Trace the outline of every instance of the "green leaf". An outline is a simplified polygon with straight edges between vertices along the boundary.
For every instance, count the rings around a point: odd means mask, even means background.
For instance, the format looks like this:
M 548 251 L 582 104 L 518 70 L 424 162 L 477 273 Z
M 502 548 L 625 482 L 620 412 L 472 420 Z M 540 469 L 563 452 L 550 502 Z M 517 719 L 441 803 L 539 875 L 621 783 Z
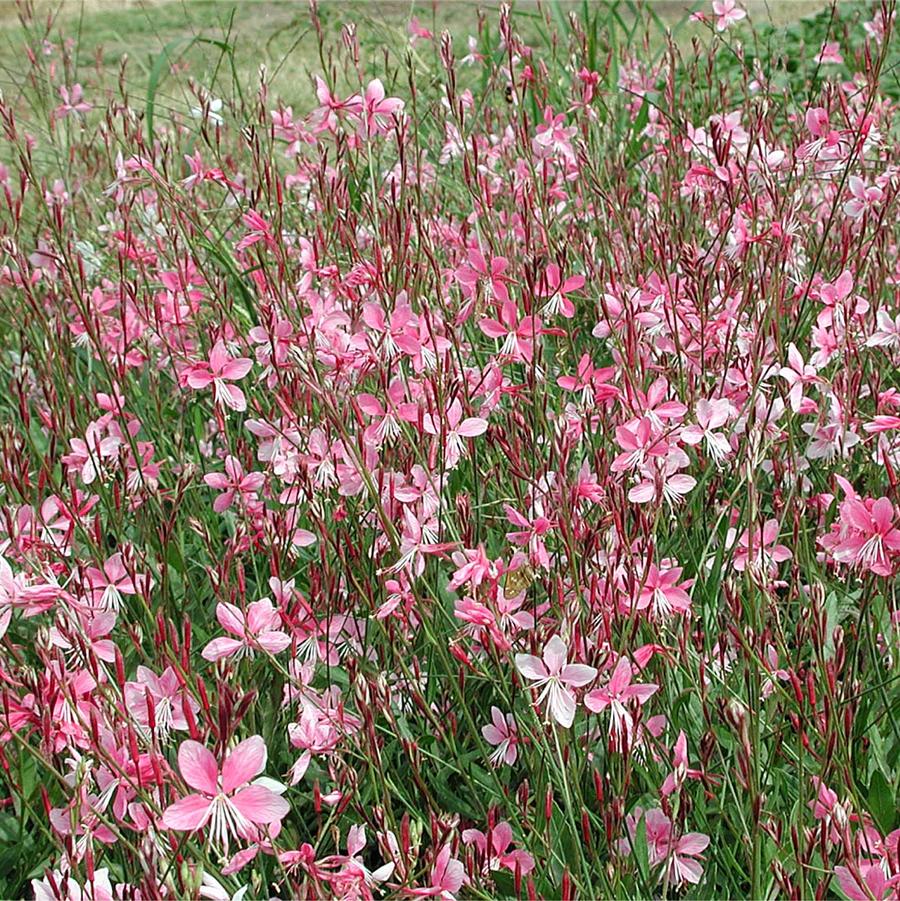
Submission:
M 650 873 L 646 818 L 642 815 L 635 832 L 633 844 L 635 857 L 641 877 L 644 882 L 649 882 Z
M 886 834 L 892 830 L 896 824 L 898 805 L 898 800 L 894 795 L 893 791 L 881 771 L 876 769 L 870 780 L 867 797 L 871 813 L 876 820 L 882 832 Z

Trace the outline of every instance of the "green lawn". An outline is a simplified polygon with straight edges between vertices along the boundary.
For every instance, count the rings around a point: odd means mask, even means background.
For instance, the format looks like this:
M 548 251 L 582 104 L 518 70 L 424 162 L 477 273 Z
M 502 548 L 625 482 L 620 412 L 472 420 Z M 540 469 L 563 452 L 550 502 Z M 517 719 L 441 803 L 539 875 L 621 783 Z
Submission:
M 184 65 L 196 80 L 215 95 L 217 84 L 235 74 L 245 89 L 254 87 L 261 63 L 268 69 L 272 94 L 304 111 L 313 100 L 309 74 L 323 70 L 306 2 L 269 0 L 236 3 L 211 0 L 139 0 L 123 3 L 110 0 L 70 0 L 64 3 L 40 4 L 29 28 L 42 33 L 51 22 L 50 33 L 74 39 L 79 49 L 78 70 L 70 79 L 88 85 L 99 80 L 97 70 L 117 72 L 122 66 L 129 91 L 144 94 L 155 63 L 166 48 L 171 61 Z M 319 18 L 329 39 L 336 37 L 345 23 L 357 25 L 364 65 L 383 72 L 383 53 L 396 63 L 402 60 L 409 45 L 408 23 L 412 14 L 436 34 L 447 28 L 454 36 L 458 57 L 465 53 L 467 35 L 477 32 L 479 9 L 495 22 L 499 3 L 452 0 L 441 2 L 371 2 L 324 0 L 319 5 Z M 5 0 L 0 5 L 0 84 L 6 87 L 16 83 L 15 74 L 23 36 L 16 3 Z M 709 3 L 690 4 L 682 0 L 665 0 L 647 5 L 652 40 L 662 40 L 661 24 L 678 28 L 679 41 L 705 33 L 701 27 L 684 21 L 690 9 L 708 9 Z M 570 9 L 583 10 L 584 2 L 537 3 L 532 0 L 516 3 L 517 25 L 527 39 L 539 37 L 542 18 L 565 16 Z M 750 0 L 745 5 L 754 20 L 783 24 L 822 9 L 822 0 L 765 3 L 760 0 Z M 622 2 L 611 4 L 587 4 L 592 13 L 608 15 L 630 29 L 634 21 L 633 4 Z M 424 74 L 437 63 L 433 49 L 422 43 L 413 48 L 414 60 Z M 216 46 L 200 42 L 191 43 L 192 38 L 226 40 L 234 49 L 234 74 Z M 167 93 L 164 84 L 157 93 L 157 103 L 182 107 L 188 98 Z M 534 35 L 526 34 L 532 23 Z

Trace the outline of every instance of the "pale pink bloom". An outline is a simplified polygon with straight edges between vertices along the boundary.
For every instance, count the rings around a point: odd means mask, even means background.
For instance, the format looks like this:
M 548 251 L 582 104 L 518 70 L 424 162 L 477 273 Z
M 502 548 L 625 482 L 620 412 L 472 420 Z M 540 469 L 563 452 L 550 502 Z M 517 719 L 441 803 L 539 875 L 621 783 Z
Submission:
M 572 318 L 575 314 L 575 306 L 568 296 L 571 292 L 580 290 L 585 284 L 584 276 L 576 275 L 563 279 L 559 265 L 551 263 L 541 277 L 538 284 L 536 293 L 538 297 L 549 299 L 543 309 L 550 316 L 560 314 L 566 318 Z
M 853 449 L 861 440 L 855 431 L 855 426 L 846 424 L 845 419 L 835 396 L 831 394 L 829 408 L 829 419 L 823 424 L 815 422 L 801 423 L 801 429 L 812 439 L 806 450 L 806 457 L 810 460 L 832 460 L 836 457 L 847 458 Z
M 634 732 L 634 718 L 632 710 L 643 705 L 659 688 L 658 684 L 632 683 L 633 670 L 630 662 L 625 656 L 621 656 L 608 682 L 604 687 L 592 690 L 585 697 L 585 706 L 594 713 L 599 713 L 608 708 L 610 712 L 610 737 L 614 746 L 623 750 L 631 745 Z
M 638 610 L 650 609 L 651 616 L 655 619 L 667 620 L 674 613 L 687 614 L 691 609 L 691 599 L 686 589 L 691 585 L 690 581 L 680 582 L 683 568 L 677 566 L 666 568 L 664 560 L 662 569 L 651 563 L 639 591 L 635 607 Z M 626 606 L 624 613 L 631 608 Z
M 631 427 L 639 424 L 642 418 L 648 418 L 653 429 L 661 430 L 666 422 L 680 422 L 688 412 L 688 408 L 676 398 L 668 399 L 670 385 L 665 377 L 658 377 L 650 386 L 645 394 L 641 391 L 634 392 L 633 408 L 640 411 L 640 416 L 630 422 Z
M 482 61 L 486 58 L 478 52 L 478 39 L 472 35 L 468 35 L 467 42 L 468 53 L 460 61 L 461 65 L 472 65 L 477 61 Z
M 402 381 L 397 379 L 388 386 L 386 404 L 372 394 L 362 393 L 357 396 L 357 401 L 361 410 L 366 414 L 372 417 L 373 421 L 366 430 L 366 440 L 379 449 L 385 442 L 390 443 L 396 440 L 402 434 L 401 423 L 401 418 L 399 411 L 404 399 L 406 389 Z
M 771 519 L 764 524 L 761 531 L 757 525 L 743 532 L 738 540 L 733 560 L 734 569 L 741 572 L 748 568 L 757 573 L 773 575 L 777 570 L 778 564 L 792 558 L 792 553 L 787 547 L 778 543 L 779 524 L 777 520 Z M 727 546 L 733 546 L 736 535 L 735 529 L 729 529 L 726 541 Z
M 509 523 L 519 527 L 516 531 L 507 532 L 506 537 L 514 545 L 528 547 L 529 561 L 546 569 L 550 569 L 550 558 L 544 542 L 544 537 L 556 527 L 555 523 L 547 518 L 540 510 L 533 511 L 530 519 L 507 504 L 503 504 Z
M 406 569 L 416 576 L 421 576 L 425 568 L 426 556 L 444 553 L 455 546 L 451 543 L 442 543 L 437 541 L 437 521 L 431 517 L 417 517 L 408 506 L 404 506 L 403 511 L 404 526 L 400 542 L 400 558 L 388 571 L 395 572 Z
M 360 857 L 367 844 L 365 825 L 354 825 L 349 828 L 347 839 L 347 855 L 332 855 L 319 861 L 318 865 L 323 867 L 340 869 L 340 884 L 360 879 L 369 889 L 387 880 L 394 871 L 395 864 L 390 862 L 370 871 Z
M 75 859 L 82 860 L 90 849 L 96 848 L 98 842 L 107 845 L 114 844 L 118 838 L 106 824 L 102 814 L 107 801 L 97 795 L 80 792 L 70 801 L 66 807 L 54 808 L 49 812 L 49 821 L 55 831 L 71 840 L 73 847 Z
M 551 159 L 555 157 L 570 165 L 574 165 L 576 160 L 572 140 L 577 133 L 577 129 L 574 125 L 566 126 L 566 113 L 555 114 L 553 108 L 549 106 L 544 109 L 543 123 L 537 126 L 535 136 L 532 140 L 532 150 L 539 159 Z M 559 310 L 558 306 L 554 305 L 550 307 L 555 312 Z
M 840 509 L 842 523 L 846 529 L 845 534 L 833 551 L 836 560 L 866 569 L 878 575 L 889 576 L 893 571 L 893 558 L 900 555 L 900 530 L 894 524 L 895 513 L 893 505 L 888 498 L 883 497 L 876 500 L 849 498 L 842 503 Z
M 785 682 L 790 680 L 790 675 L 787 670 L 783 669 L 779 665 L 778 653 L 774 646 L 768 645 L 765 650 L 764 655 L 764 665 L 767 675 L 761 691 L 761 696 L 766 699 L 773 694 L 777 685 L 777 680 Z
M 252 656 L 257 650 L 261 649 L 270 654 L 278 654 L 290 645 L 291 639 L 285 632 L 281 631 L 281 616 L 268 597 L 249 604 L 246 615 L 241 609 L 230 603 L 219 603 L 216 608 L 216 617 L 222 627 L 236 638 L 225 637 L 214 639 L 207 644 L 202 653 L 203 658 L 209 661 L 215 661 L 232 656 Z
M 895 901 L 900 895 L 900 873 L 889 877 L 884 871 L 882 863 L 860 858 L 852 868 L 837 866 L 834 870 L 841 890 L 850 901 Z
M 890 415 L 876 415 L 872 421 L 864 424 L 863 429 L 868 433 L 873 433 L 877 434 L 900 429 L 900 416 Z
M 669 446 L 665 438 L 661 436 L 649 417 L 645 417 L 633 425 L 623 425 L 616 428 L 615 439 L 622 452 L 617 455 L 611 466 L 612 472 L 619 472 L 640 469 L 646 464 L 647 458 L 663 456 L 668 452 Z
M 732 404 L 726 399 L 707 400 L 702 398 L 697 404 L 696 412 L 698 424 L 685 427 L 681 433 L 682 440 L 691 445 L 703 444 L 710 456 L 719 465 L 731 452 L 731 446 L 727 436 L 717 430 L 726 424 L 733 412 Z
M 202 361 L 191 366 L 186 373 L 186 382 L 191 388 L 199 390 L 213 385 L 215 402 L 239 412 L 246 410 L 246 400 L 242 391 L 238 386 L 230 383 L 244 378 L 252 368 L 253 362 L 250 358 L 231 358 L 223 342 L 220 338 L 210 352 L 209 361 Z
M 269 247 L 273 249 L 277 247 L 277 242 L 272 231 L 272 227 L 264 217 L 255 210 L 251 209 L 243 214 L 242 221 L 248 231 L 235 245 L 235 251 L 242 251 L 262 241 Z
M 132 577 L 125 565 L 124 559 L 121 553 L 115 553 L 105 561 L 102 569 L 90 566 L 85 573 L 85 581 L 92 595 L 92 601 L 101 609 L 117 612 L 121 610 L 124 595 L 132 596 L 140 593 L 147 594 L 152 586 L 152 580 L 149 575 L 136 574 Z
M 542 689 L 536 703 L 540 704 L 548 700 L 548 714 L 564 728 L 570 728 L 573 722 L 576 710 L 575 696 L 572 689 L 583 687 L 596 677 L 597 671 L 594 667 L 581 664 L 567 664 L 568 648 L 559 636 L 553 636 L 544 647 L 542 658 L 527 654 L 515 654 L 516 667 L 523 675 L 534 683 L 533 688 Z
M 70 439 L 70 453 L 62 457 L 62 461 L 68 467 L 79 469 L 81 478 L 85 485 L 91 485 L 98 476 L 102 474 L 105 463 L 118 458 L 122 440 L 116 435 L 102 435 L 103 429 L 98 422 L 92 422 L 87 427 L 84 439 L 76 438 Z
M 113 663 L 116 658 L 116 645 L 108 636 L 116 624 L 117 614 L 109 610 L 89 610 L 75 613 L 70 616 L 59 616 L 58 625 L 50 627 L 49 636 L 51 645 L 62 649 L 78 660 L 85 658 L 82 648 L 88 653 L 107 663 Z
M 702 853 L 709 844 L 709 837 L 700 833 L 688 833 L 677 839 L 671 821 L 659 808 L 645 812 L 636 807 L 632 814 L 625 818 L 633 840 L 642 816 L 645 820 L 649 862 L 651 867 L 663 866 L 659 876 L 660 881 L 666 880 L 677 888 L 685 883 L 699 884 L 703 872 L 700 861 Z M 631 845 L 626 839 L 619 844 L 620 851 L 628 853 Z
M 163 813 L 162 822 L 165 828 L 180 831 L 195 831 L 210 823 L 212 841 L 218 845 L 227 848 L 230 837 L 254 840 L 262 833 L 259 827 L 270 827 L 282 820 L 290 810 L 288 803 L 280 796 L 285 787 L 269 779 L 257 779 L 265 768 L 267 757 L 266 744 L 260 736 L 253 736 L 241 742 L 227 755 L 221 768 L 210 751 L 196 741 L 187 740 L 181 744 L 178 753 L 178 764 L 183 779 L 196 793 L 185 796 L 168 807 Z
M 809 158 L 830 162 L 842 159 L 848 151 L 850 146 L 850 136 L 847 132 L 832 128 L 827 110 L 821 107 L 811 107 L 805 113 L 805 124 L 814 139 L 798 148 L 798 157 L 802 159 Z
M 429 434 L 444 438 L 444 464 L 447 469 L 455 468 L 465 451 L 464 438 L 471 438 L 484 434 L 488 427 L 487 420 L 477 417 L 462 418 L 462 406 L 459 400 L 455 399 L 446 410 L 444 417 L 435 417 L 428 413 L 423 416 L 423 430 Z
M 661 794 L 664 798 L 670 796 L 681 788 L 687 775 L 687 743 L 684 731 L 680 730 L 673 749 L 673 771 L 666 778 L 661 788 Z
M 703 851 L 708 847 L 710 840 L 708 836 L 700 833 L 688 833 L 678 839 L 670 842 L 667 851 L 666 866 L 669 881 L 676 887 L 686 883 L 694 885 L 699 884 L 702 877 L 703 871 L 700 861 Z
M 789 402 L 794 413 L 806 413 L 813 412 L 817 409 L 815 403 L 804 396 L 805 385 L 823 385 L 824 381 L 818 374 L 816 366 L 805 363 L 793 341 L 788 348 L 788 365 L 780 368 L 779 374 L 789 385 Z
M 397 98 L 387 98 L 383 84 L 380 79 L 374 79 L 368 85 L 361 99 L 357 96 L 352 111 L 359 121 L 359 135 L 371 138 L 378 134 L 386 134 L 393 124 L 396 116 L 400 114 L 404 107 L 404 102 Z
M 85 113 L 93 109 L 92 105 L 83 99 L 83 89 L 81 85 L 77 83 L 70 87 L 64 86 L 59 86 L 59 92 L 62 102 L 54 111 L 54 117 L 58 119 L 64 118 L 72 113 Z
M 817 821 L 823 821 L 828 828 L 830 840 L 836 843 L 840 841 L 843 832 L 850 822 L 850 812 L 846 804 L 840 803 L 837 793 L 827 787 L 818 776 L 814 776 L 812 780 L 817 792 L 817 798 L 807 803 Z
M 319 76 L 314 76 L 316 87 L 316 93 L 320 106 L 310 115 L 310 121 L 315 131 L 322 131 L 326 130 L 334 132 L 338 129 L 340 115 L 358 111 L 360 103 L 359 96 L 354 95 L 343 101 L 334 96 L 323 79 Z
M 588 354 L 584 354 L 580 360 L 574 376 L 559 376 L 556 383 L 565 390 L 581 392 L 581 399 L 584 404 L 599 402 L 618 395 L 618 390 L 615 386 L 604 384 L 615 375 L 616 371 L 615 367 L 595 368 Z
M 408 31 L 410 35 L 410 45 L 414 45 L 418 39 L 433 40 L 434 36 L 432 32 L 420 24 L 419 20 L 417 16 L 412 16 L 408 24 Z
M 721 33 L 747 16 L 746 12 L 737 6 L 735 0 L 713 0 L 712 7 L 713 13 L 716 17 L 716 30 Z
M 484 725 L 481 730 L 484 738 L 488 743 L 496 747 L 490 758 L 493 765 L 498 766 L 501 762 L 511 766 L 515 764 L 518 756 L 518 746 L 519 740 L 517 726 L 512 713 L 504 715 L 497 706 L 491 706 L 491 717 L 492 723 Z
M 843 208 L 845 214 L 852 219 L 860 218 L 866 212 L 874 208 L 884 197 L 884 191 L 879 186 L 868 186 L 859 176 L 849 176 L 848 184 L 852 199 L 844 203 Z
M 499 822 L 485 834 L 477 829 L 464 829 L 461 836 L 465 845 L 474 844 L 483 859 L 483 870 L 485 874 L 505 868 L 515 873 L 517 869 L 521 875 L 526 875 L 534 869 L 535 863 L 533 857 L 523 850 L 507 850 L 513 841 L 513 831 L 508 822 Z
M 224 466 L 224 473 L 209 473 L 204 478 L 204 482 L 209 486 L 223 492 L 216 497 L 213 506 L 214 512 L 221 513 L 228 509 L 232 504 L 236 496 L 244 503 L 255 500 L 258 492 L 265 482 L 265 474 L 261 472 L 251 472 L 245 475 L 239 459 L 229 454 L 225 459 Z
M 889 24 L 892 24 L 896 16 L 896 12 L 892 10 L 889 16 L 886 8 L 877 7 L 872 20 L 864 22 L 863 25 L 868 37 L 879 44 L 883 41 L 888 32 Z
M 438 854 L 430 872 L 430 886 L 406 890 L 410 895 L 416 897 L 436 897 L 443 901 L 455 901 L 456 894 L 463 885 L 467 883 L 464 864 L 451 856 L 451 845 L 444 845 Z
M 126 705 L 129 713 L 139 725 L 148 731 L 152 728 L 156 735 L 164 740 L 172 729 L 186 731 L 189 727 L 185 712 L 186 707 L 194 714 L 198 713 L 200 705 L 193 697 L 186 692 L 172 667 L 168 667 L 158 676 L 147 667 L 137 666 L 137 681 L 125 682 L 124 693 Z
M 499 574 L 498 562 L 492 561 L 486 554 L 483 545 L 475 549 L 465 549 L 451 553 L 451 558 L 457 568 L 452 577 L 449 584 L 450 589 L 454 591 L 466 584 L 471 585 L 472 589 L 477 589 L 486 579 L 490 581 L 495 580 Z
M 481 331 L 489 337 L 504 340 L 499 353 L 513 361 L 532 362 L 534 351 L 534 343 L 544 332 L 540 317 L 532 315 L 519 318 L 516 304 L 509 299 L 501 303 L 499 320 L 487 318 L 479 320 L 478 325 Z
M 630 489 L 627 496 L 630 502 L 640 504 L 654 502 L 661 497 L 670 507 L 682 502 L 686 495 L 696 486 L 696 478 L 679 471 L 690 463 L 685 453 L 678 448 L 671 448 L 663 462 L 657 458 L 641 468 L 640 481 Z
M 42 880 L 32 879 L 31 885 L 35 901 L 114 901 L 123 886 L 117 886 L 115 896 L 107 867 L 94 870 L 93 879 L 81 885 L 77 882 L 73 874 L 55 870 L 48 872 Z
M 866 341 L 866 347 L 888 347 L 900 349 L 900 313 L 894 318 L 887 309 L 879 309 L 876 318 L 877 325 L 876 329 Z
M 840 44 L 836 42 L 824 42 L 818 53 L 814 58 L 814 62 L 818 64 L 842 64 L 844 61 L 840 51 Z
M 472 297 L 480 285 L 485 300 L 490 302 L 495 300 L 501 304 L 508 302 L 510 298 L 506 284 L 508 277 L 504 275 L 508 267 L 508 262 L 506 258 L 498 256 L 487 259 L 479 249 L 469 249 L 467 256 L 467 262 L 456 269 L 454 274 L 467 297 Z

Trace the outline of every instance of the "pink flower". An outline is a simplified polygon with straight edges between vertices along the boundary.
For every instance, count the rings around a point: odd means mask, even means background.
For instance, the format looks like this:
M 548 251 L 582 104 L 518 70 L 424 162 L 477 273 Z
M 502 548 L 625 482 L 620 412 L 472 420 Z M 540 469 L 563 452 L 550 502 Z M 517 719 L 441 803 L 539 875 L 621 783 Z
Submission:
M 840 46 L 838 42 L 824 42 L 819 52 L 814 58 L 814 62 L 818 64 L 842 64 L 844 61 L 840 51 Z
M 352 887 L 354 882 L 362 882 L 367 889 L 388 879 L 393 872 L 395 863 L 389 862 L 371 872 L 360 857 L 367 844 L 365 825 L 354 825 L 348 830 L 346 855 L 334 855 L 324 858 L 318 862 L 318 866 L 339 869 L 339 873 L 331 876 L 329 880 L 334 887 Z M 348 893 L 345 897 L 359 897 L 355 892 L 364 886 L 356 885 L 353 894 Z M 361 897 L 367 897 L 364 892 Z
M 666 776 L 660 792 L 663 797 L 668 797 L 680 788 L 683 783 L 687 773 L 687 743 L 684 731 L 680 730 L 673 749 L 673 772 Z
M 239 412 L 246 410 L 246 400 L 241 388 L 229 383 L 245 378 L 254 364 L 250 358 L 232 358 L 226 349 L 224 342 L 220 339 L 210 352 L 209 359 L 192 365 L 186 372 L 186 382 L 192 389 L 199 390 L 213 384 L 215 402 Z
M 504 340 L 499 353 L 504 357 L 508 357 L 514 362 L 524 361 L 531 364 L 534 352 L 534 343 L 544 332 L 540 316 L 525 316 L 519 319 L 516 304 L 510 300 L 506 300 L 501 305 L 499 320 L 487 318 L 481 319 L 478 323 L 480 330 L 489 337 Z
M 805 412 L 803 413 L 813 412 L 817 409 L 815 403 L 804 396 L 805 385 L 821 385 L 825 384 L 824 380 L 819 376 L 817 368 L 813 365 L 805 363 L 794 343 L 790 343 L 788 350 L 788 366 L 780 368 L 779 375 L 786 380 L 789 386 L 789 398 L 791 409 L 796 413 Z
M 656 457 L 663 456 L 668 452 L 669 446 L 665 438 L 660 436 L 649 417 L 645 417 L 635 424 L 616 427 L 615 439 L 622 451 L 614 460 L 611 467 L 612 472 L 620 472 L 643 468 L 648 457 Z
M 664 866 L 660 873 L 660 880 L 665 879 L 677 887 L 687 883 L 695 885 L 699 883 L 703 873 L 700 861 L 702 853 L 709 844 L 709 837 L 701 833 L 688 833 L 676 839 L 674 827 L 668 817 L 659 809 L 652 809 L 644 813 L 639 807 L 625 819 L 633 839 L 642 816 L 645 822 L 650 867 Z M 630 849 L 630 843 L 624 839 L 619 848 L 627 853 Z
M 717 430 L 726 424 L 733 411 L 731 403 L 726 399 L 709 400 L 703 398 L 697 402 L 696 412 L 698 424 L 684 428 L 681 433 L 681 437 L 684 442 L 691 445 L 703 444 L 713 461 L 718 465 L 731 453 L 731 446 L 727 436 Z
M 573 276 L 563 279 L 559 266 L 551 263 L 539 281 L 536 293 L 538 297 L 549 298 L 543 310 L 550 316 L 560 313 L 566 318 L 572 318 L 575 313 L 574 305 L 567 295 L 582 288 L 585 283 L 585 278 L 580 275 Z
M 281 616 L 268 597 L 249 604 L 246 615 L 241 609 L 230 603 L 219 603 L 216 608 L 216 616 L 221 626 L 237 638 L 222 637 L 212 640 L 204 649 L 202 653 L 203 658 L 213 662 L 229 656 L 252 656 L 256 650 L 261 649 L 273 655 L 279 653 L 289 646 L 291 639 L 286 633 L 280 630 Z
M 588 354 L 584 354 L 579 361 L 575 376 L 559 376 L 556 383 L 562 388 L 568 391 L 580 391 L 583 403 L 599 402 L 608 398 L 617 396 L 619 392 L 615 386 L 605 384 L 616 372 L 615 367 L 595 368 Z
M 211 473 L 204 476 L 204 481 L 208 486 L 220 490 L 221 494 L 217 496 L 213 504 L 214 512 L 221 513 L 228 509 L 232 504 L 236 495 L 243 501 L 251 501 L 255 499 L 259 490 L 265 482 L 265 474 L 261 472 L 252 472 L 245 475 L 239 459 L 229 454 L 224 461 L 224 473 Z
M 353 111 L 359 120 L 359 135 L 372 138 L 378 134 L 386 134 L 393 123 L 396 115 L 402 112 L 405 103 L 399 98 L 386 98 L 384 86 L 380 79 L 374 79 L 368 84 L 362 98 L 357 98 Z
M 634 718 L 630 708 L 642 706 L 660 687 L 654 684 L 632 683 L 633 670 L 628 658 L 621 656 L 606 686 L 593 690 L 585 696 L 585 706 L 594 713 L 599 713 L 609 707 L 611 716 L 610 725 L 610 737 L 616 747 L 622 748 L 631 743 L 634 731 Z
M 778 564 L 792 558 L 792 552 L 785 546 L 778 543 L 779 522 L 770 518 L 760 530 L 758 526 L 745 530 L 738 541 L 733 561 L 734 568 L 741 573 L 749 567 L 754 573 L 771 575 L 777 572 Z M 730 546 L 734 545 L 735 529 L 729 529 L 726 543 Z
M 255 210 L 251 209 L 242 215 L 242 222 L 248 230 L 246 235 L 238 241 L 235 247 L 235 251 L 242 251 L 262 241 L 269 247 L 274 249 L 278 246 L 271 227 L 264 217 Z
M 534 860 L 530 854 L 521 850 L 507 850 L 513 841 L 513 830 L 507 822 L 500 822 L 488 830 L 487 834 L 475 829 L 465 829 L 462 834 L 462 839 L 465 844 L 474 844 L 484 861 L 484 872 L 488 873 L 504 868 L 514 872 L 518 869 L 520 874 L 526 875 L 534 869 Z
M 460 861 L 451 857 L 451 845 L 445 845 L 438 854 L 430 873 L 430 886 L 408 890 L 409 894 L 416 897 L 437 897 L 444 901 L 455 901 L 455 894 L 467 881 L 464 864 Z
M 471 438 L 484 434 L 488 427 L 487 420 L 477 417 L 462 418 L 462 405 L 456 398 L 448 407 L 443 418 L 425 414 L 423 418 L 423 430 L 429 434 L 442 437 L 444 442 L 444 465 L 448 470 L 455 467 L 466 450 L 462 438 Z
M 172 729 L 185 731 L 189 728 L 185 713 L 186 706 L 195 715 L 199 710 L 199 705 L 191 696 L 186 693 L 172 667 L 167 667 L 159 677 L 147 667 L 137 666 L 137 681 L 125 682 L 124 695 L 128 711 L 138 724 L 148 730 L 152 727 L 157 736 L 165 738 Z
M 92 595 L 92 600 L 100 609 L 118 612 L 122 607 L 123 595 L 132 596 L 140 592 L 146 594 L 152 585 L 152 579 L 147 575 L 134 574 L 133 578 L 128 571 L 121 553 L 115 553 L 104 562 L 102 570 L 97 567 L 89 567 L 86 571 L 86 582 Z
M 865 212 L 875 207 L 884 197 L 884 191 L 877 186 L 868 186 L 859 176 L 849 176 L 848 184 L 852 199 L 844 203 L 843 208 L 845 214 L 852 219 L 860 218 Z
M 504 714 L 495 706 L 491 706 L 491 717 L 492 723 L 483 726 L 481 731 L 484 738 L 489 744 L 496 746 L 496 750 L 491 755 L 490 760 L 496 767 L 502 762 L 511 766 L 515 764 L 518 756 L 518 744 L 519 740 L 516 722 L 512 714 Z
M 676 840 L 669 838 L 665 861 L 669 880 L 674 886 L 679 886 L 685 883 L 696 885 L 700 882 L 703 872 L 702 866 L 699 860 L 704 850 L 708 847 L 710 840 L 708 836 L 700 833 L 688 833 Z
M 663 461 L 655 457 L 650 464 L 642 467 L 639 481 L 629 491 L 627 495 L 629 501 L 639 504 L 655 502 L 659 498 L 663 499 L 668 505 L 673 506 L 681 502 L 685 496 L 696 486 L 696 479 L 679 471 L 690 463 L 686 454 L 678 448 L 672 447 Z
M 185 796 L 168 807 L 163 813 L 162 822 L 167 829 L 179 831 L 195 831 L 210 823 L 212 842 L 227 848 L 230 836 L 251 840 L 258 838 L 260 831 L 257 827 L 271 826 L 281 821 L 290 810 L 289 805 L 280 795 L 284 787 L 270 779 L 255 779 L 265 768 L 267 757 L 266 744 L 260 736 L 253 736 L 241 742 L 227 755 L 221 769 L 212 754 L 199 742 L 187 740 L 181 744 L 178 754 L 179 769 L 184 780 L 197 793 Z
M 841 866 L 835 867 L 834 872 L 837 877 L 841 890 L 850 901 L 893 901 L 899 896 L 895 886 L 900 885 L 900 873 L 888 878 L 883 869 L 881 863 L 860 859 L 852 869 Z
M 575 696 L 572 689 L 581 687 L 592 681 L 598 672 L 595 668 L 587 665 L 566 663 L 568 652 L 566 645 L 559 636 L 553 636 L 544 647 L 542 658 L 526 654 L 515 654 L 516 668 L 527 678 L 534 682 L 534 688 L 542 689 L 537 701 L 538 705 L 548 699 L 548 711 L 552 718 L 564 728 L 569 728 L 573 724 L 576 708 Z
M 746 12 L 738 7 L 734 0 L 713 0 L 712 7 L 713 12 L 716 17 L 716 30 L 721 33 L 747 16 Z
M 54 117 L 58 119 L 64 118 L 72 113 L 86 113 L 92 109 L 92 105 L 83 99 L 83 87 L 79 84 L 74 84 L 71 88 L 66 86 L 59 86 L 59 92 L 62 102 L 54 111 Z
M 492 257 L 489 262 L 479 249 L 470 249 L 467 256 L 467 263 L 460 266 L 455 270 L 455 277 L 462 287 L 465 294 L 470 297 L 475 294 L 477 288 L 481 286 L 484 298 L 489 302 L 495 300 L 502 304 L 509 301 L 509 294 L 506 285 L 508 279 L 504 274 L 508 267 L 508 261 L 502 257 Z
M 503 504 L 509 522 L 519 528 L 506 534 L 507 539 L 516 546 L 527 546 L 529 551 L 529 561 L 546 569 L 550 569 L 550 558 L 544 542 L 544 536 L 555 528 L 555 523 L 550 520 L 538 509 L 531 511 L 531 518 L 527 517 L 507 504 Z
M 894 507 L 888 498 L 883 497 L 874 501 L 849 498 L 840 505 L 841 521 L 847 532 L 834 549 L 835 560 L 866 569 L 878 575 L 889 576 L 893 571 L 892 557 L 900 552 L 900 530 L 894 526 Z
M 677 566 L 661 569 L 654 564 L 650 564 L 637 598 L 636 609 L 641 610 L 650 608 L 652 617 L 664 620 L 669 618 L 673 613 L 688 614 L 691 608 L 691 598 L 685 589 L 690 587 L 691 582 L 680 582 L 683 570 Z

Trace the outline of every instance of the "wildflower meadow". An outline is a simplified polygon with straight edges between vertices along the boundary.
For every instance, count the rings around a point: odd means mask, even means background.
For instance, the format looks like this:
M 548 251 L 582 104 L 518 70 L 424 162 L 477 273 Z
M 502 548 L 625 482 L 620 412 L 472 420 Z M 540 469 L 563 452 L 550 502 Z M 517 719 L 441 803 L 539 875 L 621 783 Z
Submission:
M 753 1 L 445 3 L 140 3 L 115 9 L 22 1 L 0 25 L 0 897 L 74 901 L 177 899 L 900 899 L 900 56 L 894 0 L 769 8 Z

